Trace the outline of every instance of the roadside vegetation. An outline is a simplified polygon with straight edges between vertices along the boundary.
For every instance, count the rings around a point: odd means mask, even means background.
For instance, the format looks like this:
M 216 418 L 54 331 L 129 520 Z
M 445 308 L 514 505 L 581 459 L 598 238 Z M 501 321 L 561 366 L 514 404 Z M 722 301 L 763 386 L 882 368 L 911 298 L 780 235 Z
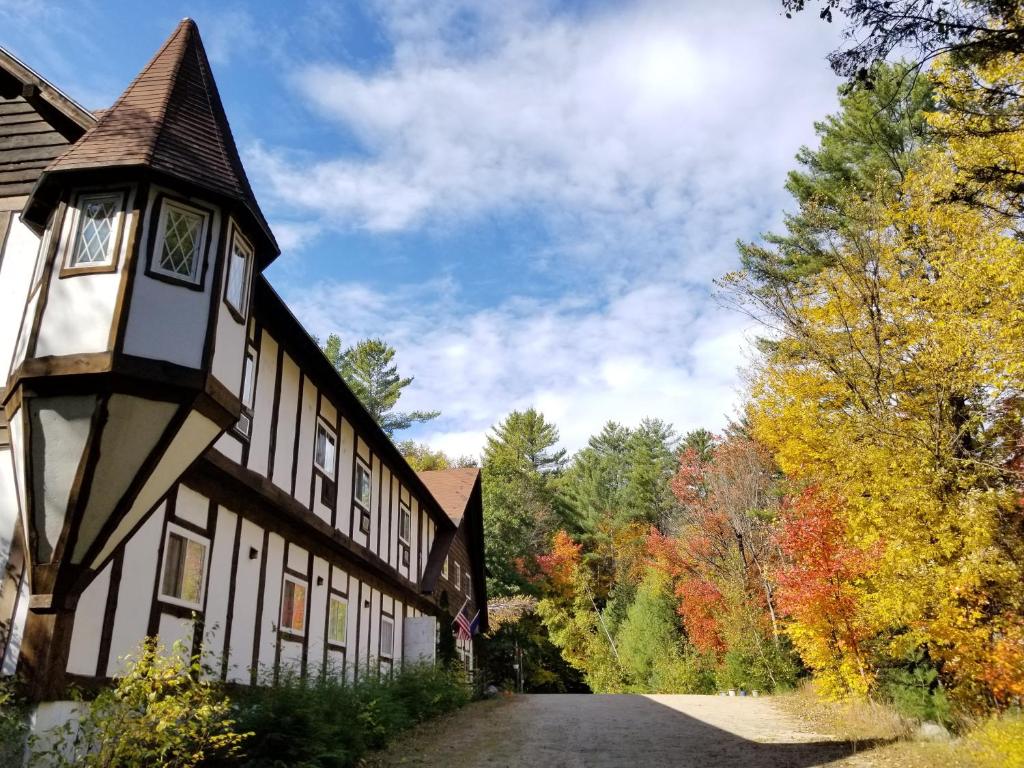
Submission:
M 456 666 L 410 666 L 388 675 L 362 675 L 357 681 L 346 680 L 340 669 L 307 678 L 285 671 L 259 687 L 228 686 L 210 679 L 198 656 L 191 657 L 182 645 L 166 650 L 150 638 L 133 657 L 125 659 L 126 673 L 91 699 L 77 697 L 78 717 L 51 731 L 29 737 L 20 700 L 10 683 L 0 693 L 0 752 L 5 764 L 18 765 L 26 745 L 31 753 L 30 768 L 168 766 L 172 768 L 302 766 L 309 768 L 344 768 L 357 765 L 371 751 L 381 749 L 401 733 L 422 722 L 461 707 L 471 699 L 464 672 Z
M 794 202 L 780 231 L 739 246 L 742 268 L 718 281 L 719 297 L 764 326 L 741 409 L 721 435 L 698 430 L 677 437 L 670 425 L 652 418 L 632 427 L 610 423 L 573 457 L 557 452 L 558 429 L 535 411 L 515 412 L 495 428 L 482 459 L 491 601 L 525 605 L 518 620 L 498 624 L 493 640 L 503 649 L 521 621 L 533 624 L 490 662 L 494 679 L 510 679 L 508 667 L 525 649 L 525 688 L 567 690 L 580 680 L 597 692 L 712 692 L 728 689 L 784 691 L 813 680 L 815 695 L 830 701 L 886 707 L 910 734 L 923 722 L 961 738 L 943 748 L 943 764 L 1018 765 L 1024 758 L 1024 392 L 1024 206 L 1019 179 L 1024 163 L 1024 125 L 1019 108 L 1024 62 L 1017 43 L 1024 18 L 1017 4 L 984 3 L 943 49 L 941 24 L 922 30 L 930 45 L 919 63 L 866 61 L 840 93 L 840 109 L 817 124 L 818 146 L 801 150 L 786 184 Z M 835 3 L 828 8 L 894 14 L 909 3 Z M 575 673 L 551 679 L 550 651 L 554 648 Z M 896 37 L 917 23 L 905 17 Z M 972 48 L 972 33 L 988 41 Z

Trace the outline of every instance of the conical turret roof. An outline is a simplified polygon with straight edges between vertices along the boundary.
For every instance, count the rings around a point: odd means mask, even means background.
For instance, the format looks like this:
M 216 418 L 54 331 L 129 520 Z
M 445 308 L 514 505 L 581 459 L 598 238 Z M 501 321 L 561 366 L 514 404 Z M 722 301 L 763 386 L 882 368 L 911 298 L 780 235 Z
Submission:
M 157 174 L 209 192 L 241 206 L 261 232 L 269 250 L 260 261 L 269 262 L 279 251 L 272 233 L 258 205 L 242 165 L 196 24 L 185 18 L 110 109 L 104 111 L 96 124 L 46 169 L 35 194 L 55 176 L 66 173 L 130 167 L 150 170 Z

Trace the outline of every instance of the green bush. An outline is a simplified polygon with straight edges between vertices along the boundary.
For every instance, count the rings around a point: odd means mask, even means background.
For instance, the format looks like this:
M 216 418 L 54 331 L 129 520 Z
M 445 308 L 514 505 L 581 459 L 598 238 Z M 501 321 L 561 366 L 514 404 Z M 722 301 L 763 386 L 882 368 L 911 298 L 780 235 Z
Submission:
M 281 674 L 273 685 L 239 690 L 234 696 L 234 715 L 240 729 L 252 732 L 240 764 L 257 768 L 286 765 L 313 768 L 342 768 L 356 765 L 361 756 L 371 750 L 382 748 L 399 733 L 420 722 L 461 707 L 469 701 L 469 693 L 461 673 L 439 667 L 408 667 L 389 676 L 360 678 L 357 682 L 346 682 L 339 673 L 305 680 L 294 674 Z M 211 765 L 228 765 L 224 761 Z
M 902 665 L 883 670 L 879 677 L 879 692 L 883 698 L 904 716 L 923 721 L 934 721 L 948 726 L 954 723 L 954 715 L 951 704 L 939 679 L 939 674 L 923 650 L 918 650 L 907 657 Z
M 104 690 L 93 700 L 83 704 L 84 711 L 79 722 L 70 721 L 48 733 L 33 745 L 32 765 L 49 767 L 81 766 L 139 768 L 154 765 L 187 768 L 215 758 L 228 759 L 235 757 L 248 734 L 238 732 L 229 714 L 231 705 L 215 685 L 204 680 L 198 656 L 190 657 L 182 644 L 176 643 L 169 654 L 150 637 L 144 641 L 137 656 L 128 657 L 127 673 L 117 680 L 114 688 Z
M 699 653 L 691 649 L 682 652 L 676 651 L 655 663 L 651 680 L 651 691 L 658 693 L 703 694 L 715 693 L 715 676 L 714 659 L 708 655 Z
M 16 689 L 14 679 L 9 677 L 0 678 L 0 765 L 17 765 L 21 761 L 28 729 L 27 725 L 26 708 Z

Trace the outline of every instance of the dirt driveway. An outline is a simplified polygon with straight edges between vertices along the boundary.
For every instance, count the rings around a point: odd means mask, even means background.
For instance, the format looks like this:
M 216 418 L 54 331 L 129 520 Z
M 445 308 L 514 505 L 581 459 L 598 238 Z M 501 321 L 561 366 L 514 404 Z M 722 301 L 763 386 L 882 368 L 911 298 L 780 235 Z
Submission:
M 380 755 L 373 764 L 384 766 L 439 766 L 445 768 L 493 767 L 524 768 L 574 768 L 578 767 L 679 768 L 806 768 L 833 765 L 849 768 L 871 766 L 870 745 L 839 742 L 807 731 L 800 723 L 774 706 L 770 698 L 739 698 L 680 695 L 521 695 L 475 704 L 439 722 L 428 723 Z

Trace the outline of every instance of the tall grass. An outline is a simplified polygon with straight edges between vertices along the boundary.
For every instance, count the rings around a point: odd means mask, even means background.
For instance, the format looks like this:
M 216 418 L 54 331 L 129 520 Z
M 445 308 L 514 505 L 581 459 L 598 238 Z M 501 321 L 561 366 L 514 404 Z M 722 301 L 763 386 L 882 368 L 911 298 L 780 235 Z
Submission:
M 233 695 L 233 714 L 239 730 L 253 734 L 246 742 L 242 759 L 230 764 L 259 768 L 284 765 L 314 768 L 344 768 L 357 765 L 360 758 L 368 752 L 383 747 L 397 735 L 418 723 L 461 707 L 469 701 L 469 692 L 462 674 L 439 667 L 409 666 L 390 675 L 364 677 L 355 682 L 345 680 L 343 675 L 328 675 L 305 680 L 294 674 L 281 673 L 271 685 L 236 691 Z

